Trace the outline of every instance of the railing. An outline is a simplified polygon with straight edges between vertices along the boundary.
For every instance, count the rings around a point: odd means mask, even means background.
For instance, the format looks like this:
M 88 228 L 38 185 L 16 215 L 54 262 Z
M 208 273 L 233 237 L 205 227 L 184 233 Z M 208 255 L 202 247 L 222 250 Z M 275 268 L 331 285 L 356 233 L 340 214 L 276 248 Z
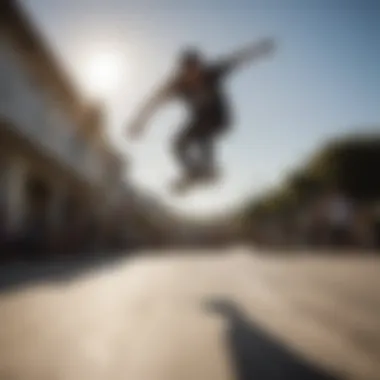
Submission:
M 64 165 L 68 167 L 78 175 L 93 183 L 97 183 L 102 180 L 101 164 L 101 154 L 94 149 L 89 141 L 87 141 L 77 132 L 78 128 L 68 115 L 61 109 L 57 103 L 52 101 L 47 89 L 35 83 L 34 78 L 27 66 L 12 48 L 10 44 L 0 38 L 0 116 L 10 121 L 16 132 L 26 138 L 38 148 L 43 150 Z

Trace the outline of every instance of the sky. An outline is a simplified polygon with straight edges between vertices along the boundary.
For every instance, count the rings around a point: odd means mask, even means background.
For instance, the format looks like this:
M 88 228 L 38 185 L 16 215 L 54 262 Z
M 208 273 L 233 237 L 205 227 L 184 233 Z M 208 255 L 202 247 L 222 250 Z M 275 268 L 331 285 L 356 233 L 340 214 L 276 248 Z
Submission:
M 229 209 L 277 184 L 291 171 L 304 163 L 311 154 L 329 138 L 365 128 L 380 128 L 380 2 L 368 0 L 208 0 L 107 0 L 22 0 L 82 93 L 90 100 L 103 102 L 107 109 L 107 128 L 110 138 L 130 161 L 128 175 L 130 180 L 178 210 L 193 214 L 207 213 Z M 148 94 L 168 77 L 175 63 L 177 52 L 186 45 L 199 46 L 211 60 L 264 36 L 270 36 L 276 39 L 279 48 L 273 58 L 250 66 L 229 79 L 225 86 L 234 107 L 235 120 L 232 133 L 218 144 L 220 163 L 223 168 L 223 179 L 218 186 L 197 190 L 185 197 L 175 198 L 168 192 L 169 184 L 179 173 L 170 151 L 171 139 L 183 122 L 184 112 L 180 104 L 173 103 L 161 110 L 152 120 L 143 141 L 131 143 L 124 135 L 125 128 Z M 109 86 L 97 87 L 98 76 L 97 63 L 111 61 L 108 72 L 104 73 Z

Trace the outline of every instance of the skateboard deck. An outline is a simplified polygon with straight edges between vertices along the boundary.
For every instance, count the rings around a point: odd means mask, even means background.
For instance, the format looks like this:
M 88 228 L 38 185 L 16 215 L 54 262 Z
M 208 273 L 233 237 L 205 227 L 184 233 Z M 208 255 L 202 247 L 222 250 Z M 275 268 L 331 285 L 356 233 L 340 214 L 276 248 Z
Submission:
M 172 185 L 172 189 L 174 193 L 181 194 L 185 194 L 194 189 L 201 186 L 206 186 L 215 183 L 219 179 L 219 175 L 196 175 L 192 176 L 188 175 L 183 175 L 177 179 Z

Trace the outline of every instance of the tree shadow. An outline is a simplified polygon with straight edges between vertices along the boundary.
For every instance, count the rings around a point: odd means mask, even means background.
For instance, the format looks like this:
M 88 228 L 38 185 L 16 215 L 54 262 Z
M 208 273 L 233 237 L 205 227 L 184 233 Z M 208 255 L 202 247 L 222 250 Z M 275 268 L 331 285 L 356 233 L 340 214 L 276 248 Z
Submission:
M 240 310 L 233 301 L 221 299 L 223 300 L 212 300 L 206 304 L 207 311 L 218 314 L 224 317 L 228 322 L 227 338 L 228 346 L 233 362 L 238 380 L 250 380 L 254 379 L 263 380 L 338 380 L 338 378 L 315 366 L 299 356 L 269 334 L 265 332 L 257 325 L 250 321 L 246 315 Z

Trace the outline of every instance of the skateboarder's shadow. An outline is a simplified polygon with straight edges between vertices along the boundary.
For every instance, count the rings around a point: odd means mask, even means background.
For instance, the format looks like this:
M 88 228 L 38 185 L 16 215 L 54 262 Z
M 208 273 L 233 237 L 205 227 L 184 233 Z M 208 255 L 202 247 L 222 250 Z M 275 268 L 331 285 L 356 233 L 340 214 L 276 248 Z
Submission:
M 228 323 L 227 337 L 228 347 L 232 356 L 232 361 L 236 371 L 237 380 L 280 380 L 284 379 L 295 380 L 337 380 L 337 378 L 331 375 L 309 363 L 304 359 L 299 357 L 282 344 L 275 340 L 275 338 L 266 333 L 258 326 L 253 324 L 233 302 L 226 300 L 215 300 L 207 303 L 206 308 L 209 312 L 216 313 L 227 319 Z

